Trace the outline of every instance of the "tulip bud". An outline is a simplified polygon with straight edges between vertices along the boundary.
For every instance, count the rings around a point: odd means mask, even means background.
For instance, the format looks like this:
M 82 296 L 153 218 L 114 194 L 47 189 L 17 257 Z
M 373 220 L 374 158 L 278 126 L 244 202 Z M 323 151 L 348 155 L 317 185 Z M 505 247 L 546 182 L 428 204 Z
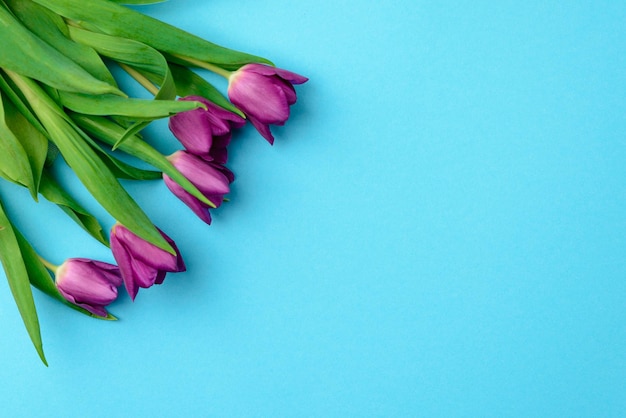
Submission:
M 269 128 L 269 124 L 284 125 L 290 114 L 289 106 L 295 103 L 297 98 L 293 84 L 302 84 L 309 79 L 285 70 L 262 64 L 247 64 L 231 74 L 229 78 L 228 95 L 232 103 L 245 113 L 248 119 L 259 132 L 269 143 L 273 144 L 274 138 Z
M 107 317 L 108 314 L 105 307 L 116 299 L 118 294 L 117 288 L 123 284 L 119 268 L 111 264 L 83 258 L 70 258 L 56 269 L 55 280 L 58 290 L 68 301 L 81 307 L 98 316 Z
M 135 300 L 139 287 L 148 288 L 155 284 L 161 284 L 167 272 L 184 272 L 186 268 L 181 255 L 173 240 L 160 230 L 158 230 L 175 251 L 175 255 L 157 247 L 140 238 L 122 225 L 118 223 L 113 226 L 110 233 L 111 249 L 119 267 L 123 281 L 131 299 Z
M 177 151 L 168 158 L 172 163 L 206 198 L 219 207 L 223 201 L 225 195 L 230 191 L 228 174 L 230 171 L 224 167 L 204 160 L 185 151 Z M 211 224 L 211 217 L 209 211 L 209 206 L 190 194 L 165 174 L 163 176 L 165 183 L 172 193 L 190 207 L 195 214 L 207 224 Z M 227 174 L 221 170 L 227 170 Z
M 178 100 L 202 102 L 207 109 L 200 108 L 175 114 L 169 120 L 169 128 L 176 137 L 189 152 L 209 161 L 215 161 L 221 164 L 226 162 L 225 153 L 226 147 L 230 141 L 233 128 L 240 128 L 245 124 L 245 120 L 238 115 L 227 110 L 200 96 L 187 96 Z

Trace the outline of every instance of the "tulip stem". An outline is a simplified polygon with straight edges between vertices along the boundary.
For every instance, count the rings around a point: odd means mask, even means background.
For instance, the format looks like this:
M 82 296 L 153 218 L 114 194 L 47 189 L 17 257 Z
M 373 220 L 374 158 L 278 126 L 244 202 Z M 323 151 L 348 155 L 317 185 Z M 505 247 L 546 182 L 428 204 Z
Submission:
M 180 56 L 174 54 L 175 57 L 183 60 L 189 62 L 189 63 L 198 67 L 206 69 L 224 77 L 228 80 L 232 72 L 231 72 L 220 67 L 212 64 L 195 59 L 190 57 Z
M 159 90 L 154 84 L 139 72 L 133 68 L 124 63 L 118 62 L 119 66 L 123 69 L 141 85 L 152 94 L 156 96 L 158 94 Z
M 42 263 L 46 268 L 54 273 L 56 273 L 57 270 L 59 266 L 55 265 L 43 258 L 44 257 L 39 256 L 39 258 Z

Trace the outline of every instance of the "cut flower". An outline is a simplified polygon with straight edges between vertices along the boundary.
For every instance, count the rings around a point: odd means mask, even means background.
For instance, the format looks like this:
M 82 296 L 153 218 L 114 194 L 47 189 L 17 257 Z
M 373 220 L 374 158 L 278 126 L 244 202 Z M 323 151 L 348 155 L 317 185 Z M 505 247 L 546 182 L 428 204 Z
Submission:
M 168 158 L 172 164 L 209 200 L 217 207 L 221 206 L 225 194 L 229 193 L 230 189 L 229 184 L 231 179 L 221 170 L 229 170 L 224 167 L 211 162 L 208 162 L 186 151 L 177 151 Z M 177 183 L 172 180 L 166 173 L 163 177 L 165 183 L 172 193 L 185 203 L 195 214 L 207 224 L 211 224 L 211 217 L 209 211 L 209 206 L 186 191 Z
M 182 272 L 187 269 L 180 253 L 173 240 L 160 230 L 159 231 L 174 250 L 176 254 L 171 254 L 140 238 L 122 225 L 118 223 L 113 226 L 110 233 L 111 249 L 119 267 L 124 284 L 130 296 L 134 301 L 139 288 L 148 288 L 155 284 L 161 284 L 167 272 Z
M 243 111 L 254 126 L 269 143 L 273 145 L 274 139 L 268 125 L 284 125 L 290 114 L 290 106 L 296 102 L 297 98 L 293 84 L 301 84 L 306 82 L 308 78 L 289 71 L 267 65 L 253 63 L 242 66 L 239 70 L 232 73 L 229 78 L 228 95 L 233 104 Z
M 206 107 L 179 113 L 169 118 L 169 128 L 176 137 L 189 152 L 209 161 L 215 160 L 221 164 L 225 163 L 225 150 L 230 141 L 233 128 L 239 128 L 245 125 L 245 120 L 240 116 L 227 110 L 200 96 L 188 96 L 178 99 L 185 101 L 193 101 L 203 103 Z
M 84 258 L 70 258 L 58 267 L 56 271 L 56 287 L 66 300 L 79 306 L 100 317 L 107 317 L 108 313 L 105 308 L 118 297 L 118 287 L 122 285 L 122 280 L 119 268 L 111 264 Z

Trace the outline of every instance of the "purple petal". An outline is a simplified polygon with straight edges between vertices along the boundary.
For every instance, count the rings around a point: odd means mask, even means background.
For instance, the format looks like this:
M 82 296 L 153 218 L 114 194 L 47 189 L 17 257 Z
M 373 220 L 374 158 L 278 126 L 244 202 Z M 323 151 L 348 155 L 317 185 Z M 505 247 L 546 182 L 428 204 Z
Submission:
M 106 305 L 117 298 L 117 288 L 121 283 L 118 267 L 105 263 L 100 263 L 108 268 L 112 267 L 116 274 L 102 270 L 97 266 L 93 260 L 87 259 L 74 258 L 66 260 L 57 270 L 56 283 L 58 288 L 68 294 L 71 294 L 76 301 L 87 303 L 94 303 L 102 305 Z M 112 276 L 113 281 L 108 275 Z
M 228 110 L 224 109 L 217 105 L 211 102 L 207 105 L 208 111 L 206 112 L 216 119 L 221 121 L 228 122 L 229 130 L 232 128 L 242 128 L 245 124 L 245 119 L 238 115 Z
M 82 303 L 76 300 L 70 295 L 65 294 L 64 292 L 59 289 L 59 291 L 63 296 L 67 300 L 72 303 L 100 317 L 107 317 L 108 313 L 103 305 L 90 304 L 86 303 Z
M 209 213 L 209 207 L 183 189 L 179 184 L 175 182 L 168 176 L 164 173 L 163 178 L 165 183 L 169 190 L 191 209 L 201 220 L 210 225 L 211 223 L 211 217 Z
M 171 271 L 176 268 L 176 257 L 168 252 L 157 247 L 142 239 L 126 228 L 117 226 L 115 229 L 115 235 L 125 247 L 134 260 L 136 259 L 155 269 Z
M 169 118 L 169 127 L 172 132 L 185 148 L 194 153 L 208 153 L 211 147 L 213 135 L 212 131 L 213 127 L 210 119 L 208 118 L 203 109 L 196 109 L 179 113 Z
M 112 284 L 116 287 L 121 286 L 123 282 L 121 277 L 120 270 L 118 266 L 112 264 L 94 260 L 90 261 L 98 268 L 100 273 Z
M 222 173 L 228 179 L 229 183 L 231 183 L 235 180 L 235 176 L 233 172 L 225 166 L 221 164 L 217 163 L 211 163 L 214 167 Z
M 251 123 L 257 130 L 269 143 L 273 145 L 274 141 L 274 138 L 270 130 L 269 125 L 261 122 L 253 116 L 249 115 L 248 119 Z
M 177 263 L 176 268 L 175 270 L 171 270 L 170 272 L 182 272 L 186 271 L 186 266 L 183 259 L 181 254 L 176 244 L 173 239 L 172 239 L 166 234 L 161 230 L 158 227 L 157 229 L 161 234 L 174 250 L 176 254 L 176 259 Z
M 228 94 L 232 102 L 249 116 L 253 116 L 263 123 L 274 123 L 287 120 L 289 116 L 289 106 L 285 93 L 282 88 L 282 83 L 278 82 L 272 78 L 265 77 L 255 73 L 246 73 L 229 85 Z
M 162 284 L 165 278 L 167 273 L 164 271 L 159 271 L 155 279 L 154 284 Z
M 135 279 L 135 273 L 132 264 L 132 257 L 125 247 L 117 240 L 112 232 L 110 244 L 112 252 L 116 261 L 118 264 L 125 287 L 132 300 L 134 300 L 138 291 L 138 285 Z
M 296 103 L 297 99 L 297 97 L 295 89 L 292 84 L 286 81 L 279 78 L 278 77 L 277 82 L 280 82 L 284 93 L 286 98 L 289 105 L 292 105 Z
M 170 160 L 175 167 L 206 196 L 220 194 L 225 194 L 230 191 L 228 179 L 211 165 L 202 159 L 186 152 L 182 151 L 178 151 L 171 156 Z
M 267 76 L 271 76 L 276 75 L 283 79 L 295 84 L 301 84 L 307 82 L 308 78 L 286 70 L 271 66 L 262 64 L 247 64 L 239 70 L 243 71 L 247 71 L 256 73 L 262 75 Z
M 228 152 L 226 147 L 216 147 L 214 146 L 209 154 L 209 159 L 205 161 L 208 161 L 214 164 L 221 165 L 225 164 L 227 161 L 228 156 Z

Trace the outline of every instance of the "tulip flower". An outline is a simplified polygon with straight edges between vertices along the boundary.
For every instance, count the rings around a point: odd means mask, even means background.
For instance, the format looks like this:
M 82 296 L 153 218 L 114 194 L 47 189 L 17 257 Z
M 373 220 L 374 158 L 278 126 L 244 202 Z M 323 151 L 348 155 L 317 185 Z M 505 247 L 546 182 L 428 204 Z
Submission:
M 198 108 L 194 110 L 182 112 L 169 118 L 169 128 L 176 137 L 189 152 L 210 161 L 214 160 L 223 165 L 226 161 L 226 147 L 230 141 L 233 128 L 241 128 L 245 123 L 245 119 L 238 115 L 222 108 L 210 101 L 200 96 L 187 96 L 178 100 L 202 102 L 207 109 Z
M 55 274 L 57 290 L 70 302 L 81 307 L 98 316 L 107 317 L 108 314 L 105 307 L 116 299 L 118 295 L 117 287 L 122 286 L 122 280 L 119 268 L 114 265 L 98 261 L 82 258 L 70 258 L 58 267 Z
M 217 207 L 219 207 L 223 201 L 225 195 L 230 191 L 229 184 L 230 183 L 228 175 L 222 170 L 229 170 L 212 162 L 208 162 L 186 151 L 177 151 L 168 158 L 172 163 L 192 184 L 196 186 L 201 193 Z M 168 176 L 168 175 L 163 174 L 164 181 L 170 191 L 191 208 L 194 213 L 207 224 L 211 224 L 211 217 L 209 211 L 209 206 L 193 196 L 176 183 Z
M 290 114 L 290 105 L 294 104 L 297 98 L 293 84 L 302 84 L 309 79 L 285 70 L 262 64 L 247 64 L 231 74 L 229 78 L 228 95 L 232 103 L 245 113 L 248 119 L 259 132 L 269 143 L 273 144 L 274 138 L 269 128 L 269 124 L 284 125 Z
M 182 257 L 173 240 L 160 230 L 159 231 L 176 252 L 174 255 L 147 242 L 133 233 L 121 224 L 116 223 L 111 230 L 110 238 L 113 255 L 119 266 L 122 278 L 129 295 L 133 301 L 138 293 L 139 287 L 148 288 L 155 284 L 161 284 L 167 272 L 181 272 L 186 270 Z

